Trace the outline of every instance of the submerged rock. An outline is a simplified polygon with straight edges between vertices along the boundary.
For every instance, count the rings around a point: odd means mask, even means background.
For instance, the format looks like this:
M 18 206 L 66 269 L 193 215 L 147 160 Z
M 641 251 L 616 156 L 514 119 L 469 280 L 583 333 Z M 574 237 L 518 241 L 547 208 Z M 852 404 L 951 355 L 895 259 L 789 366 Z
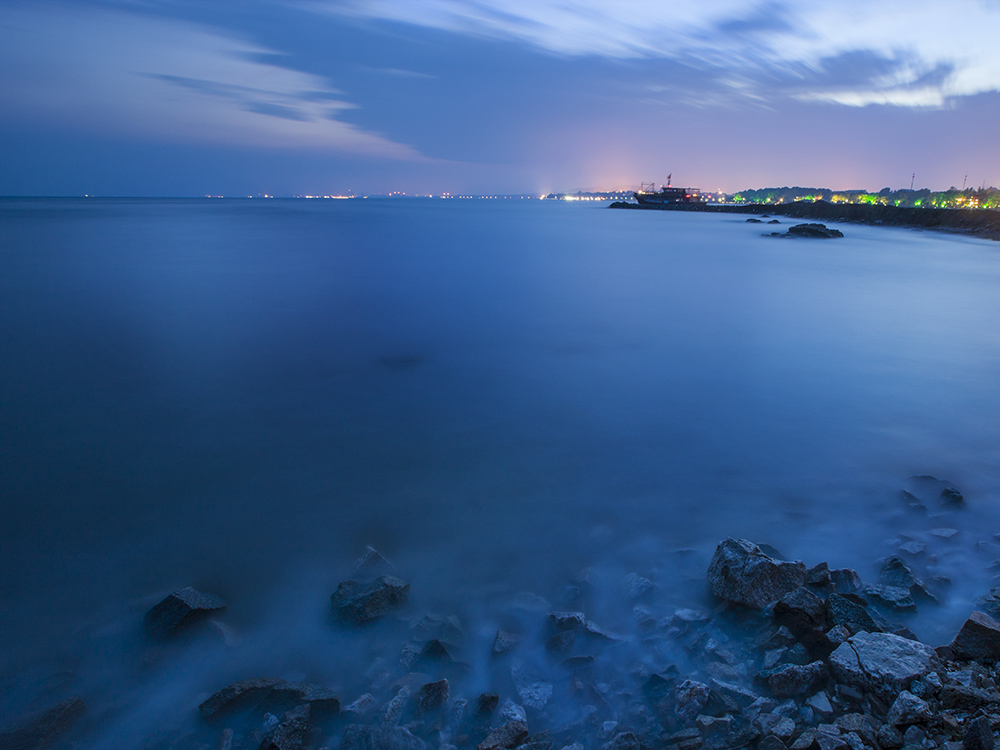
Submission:
M 254 678 L 235 682 L 218 691 L 200 704 L 199 709 L 204 719 L 211 719 L 235 710 L 254 707 L 260 704 L 276 685 L 283 684 L 282 680 L 266 678 Z
M 75 697 L 61 702 L 39 715 L 27 718 L 19 724 L 0 734 L 0 747 L 4 750 L 43 750 L 53 745 L 57 740 L 68 732 L 72 726 L 86 712 L 86 707 L 82 699 Z
M 353 724 L 346 726 L 340 746 L 342 750 L 426 750 L 426 744 L 407 730 L 394 726 L 375 726 Z
M 714 594 L 720 598 L 756 609 L 762 609 L 788 593 L 802 586 L 805 580 L 805 565 L 801 562 L 776 561 L 763 552 L 760 547 L 748 541 L 728 538 L 718 545 L 708 571 L 708 579 Z
M 265 735 L 259 746 L 260 750 L 303 750 L 310 730 L 310 710 L 309 705 L 305 704 L 285 714 L 281 722 Z
M 510 720 L 494 730 L 477 746 L 477 750 L 503 750 L 518 747 L 528 736 L 527 724 L 520 720 Z
M 365 625 L 380 619 L 392 609 L 401 606 L 408 600 L 409 584 L 392 576 L 381 576 L 371 583 L 366 585 L 353 581 L 342 582 L 331 597 L 334 613 L 341 622 L 353 625 Z
M 226 609 L 226 602 L 219 597 L 212 594 L 200 592 L 191 587 L 186 587 L 169 595 L 147 612 L 144 621 L 145 628 L 150 635 L 156 638 L 166 638 L 183 628 L 195 623 L 211 614 Z
M 806 223 L 792 226 L 787 231 L 787 236 L 794 237 L 827 238 L 841 238 L 844 236 L 842 232 L 836 229 L 830 229 L 823 224 L 815 223 Z

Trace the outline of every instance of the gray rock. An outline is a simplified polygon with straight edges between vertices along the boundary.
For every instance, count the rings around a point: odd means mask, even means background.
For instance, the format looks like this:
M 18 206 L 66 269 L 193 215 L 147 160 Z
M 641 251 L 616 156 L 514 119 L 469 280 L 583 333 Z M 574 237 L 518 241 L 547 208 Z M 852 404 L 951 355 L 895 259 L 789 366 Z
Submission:
M 803 584 L 805 579 L 805 565 L 801 562 L 777 561 L 768 556 L 756 545 L 748 541 L 729 538 L 719 543 L 708 570 L 708 579 L 714 594 L 720 598 L 756 609 L 762 609 Z
M 838 647 L 831 655 L 829 661 L 835 677 L 839 680 L 862 690 L 872 692 L 886 700 L 893 700 L 900 691 L 908 687 L 910 683 L 938 667 L 940 662 L 934 650 L 923 644 L 891 634 L 859 632 Z
M 853 634 L 863 631 L 870 632 L 880 632 L 881 628 L 865 607 L 848 597 L 837 594 L 831 594 L 827 600 L 827 617 L 830 624 L 834 626 L 840 625 L 845 627 Z
M 962 741 L 962 746 L 963 750 L 993 750 L 995 743 L 994 736 L 989 718 L 984 716 L 980 716 L 972 721 L 968 726 Z
M 155 638 L 167 638 L 183 628 L 188 627 L 213 613 L 226 609 L 226 602 L 219 597 L 212 594 L 200 592 L 191 587 L 186 587 L 169 595 L 146 613 L 144 623 L 146 631 Z
M 371 546 L 366 546 L 360 558 L 355 562 L 353 570 L 355 576 L 362 579 L 370 579 L 379 575 L 387 574 L 393 570 L 393 567 L 389 561 Z
M 924 584 L 898 556 L 892 556 L 884 563 L 880 572 L 879 582 L 883 585 L 906 589 L 914 599 L 923 599 L 930 600 L 934 599 Z
M 511 675 L 516 689 L 523 705 L 540 710 L 547 704 L 553 693 L 553 684 L 547 681 L 540 675 L 520 664 L 514 664 L 511 669 Z
M 376 699 L 369 693 L 365 693 L 358 698 L 353 702 L 342 709 L 343 714 L 347 714 L 351 717 L 363 718 L 371 714 L 376 709 Z
M 806 700 L 806 705 L 810 706 L 815 712 L 824 715 L 829 715 L 833 713 L 833 708 L 826 693 L 821 690 Z
M 786 744 L 779 738 L 773 735 L 768 735 L 763 738 L 758 745 L 758 750 L 787 750 Z
M 902 690 L 893 703 L 886 717 L 886 722 L 898 727 L 913 724 L 924 723 L 930 720 L 932 715 L 931 709 L 928 703 L 907 690 Z
M 271 711 L 279 711 L 286 707 L 290 707 L 304 704 L 309 706 L 312 713 L 337 713 L 340 709 L 340 700 L 334 691 L 324 686 L 302 682 L 282 682 L 277 684 L 265 698 L 265 702 Z
M 494 639 L 491 654 L 493 658 L 498 658 L 514 650 L 520 644 L 521 640 L 520 636 L 511 632 L 502 630 L 498 630 Z
M 260 750 L 303 750 L 307 739 L 310 728 L 309 718 L 310 714 L 309 704 L 305 704 L 285 714 L 280 724 L 272 730 L 266 734 L 259 746 Z
M 218 691 L 201 703 L 199 707 L 202 717 L 206 719 L 216 718 L 235 710 L 257 707 L 267 697 L 276 686 L 284 683 L 284 681 L 266 678 L 254 678 L 235 682 Z
M 393 576 L 381 576 L 371 583 L 366 585 L 353 581 L 342 582 L 331 597 L 334 613 L 341 622 L 356 626 L 368 624 L 381 618 L 391 610 L 406 603 L 410 585 Z
M 995 661 L 1000 659 L 1000 623 L 982 612 L 976 610 L 964 624 L 950 646 L 951 653 L 961 659 Z
M 405 729 L 393 726 L 378 726 L 351 724 L 346 727 L 341 744 L 341 750 L 426 750 L 426 744 Z
M 638 599 L 647 593 L 653 588 L 653 584 L 650 580 L 635 573 L 631 573 L 626 576 L 625 585 L 626 594 L 630 600 Z
M 811 693 L 823 682 L 827 679 L 828 675 L 826 667 L 822 661 L 816 661 L 803 666 L 790 664 L 779 667 L 772 671 L 767 677 L 767 684 L 774 695 L 780 698 L 784 698 Z
M 0 734 L 0 749 L 5 750 L 44 750 L 50 747 L 69 731 L 85 712 L 86 707 L 82 699 L 74 697 L 61 702 L 41 714 L 27 718 L 17 725 Z
M 500 750 L 514 748 L 521 744 L 528 736 L 527 726 L 523 721 L 511 720 L 492 731 L 477 747 L 477 750 Z
M 701 711 L 707 703 L 710 695 L 709 685 L 693 680 L 688 679 L 677 686 L 675 709 L 678 716 L 684 721 L 693 720 Z
M 860 590 L 862 586 L 862 581 L 860 575 L 852 569 L 847 568 L 835 569 L 830 571 L 831 582 L 839 594 L 847 594 L 854 593 Z
M 756 724 L 764 735 L 773 735 L 785 741 L 789 740 L 795 731 L 795 722 L 788 718 L 771 713 L 762 714 L 757 718 Z
M 618 734 L 608 742 L 602 746 L 602 750 L 640 750 L 641 744 L 637 737 L 631 732 L 624 732 Z
M 947 507 L 961 508 L 965 506 L 964 497 L 960 491 L 953 487 L 947 487 L 942 490 L 939 496 L 940 502 Z
M 890 724 L 885 724 L 878 729 L 877 736 L 878 745 L 887 750 L 896 750 L 904 745 L 904 739 L 902 733 Z
M 447 678 L 433 682 L 425 684 L 418 690 L 416 698 L 417 710 L 420 713 L 428 713 L 442 708 L 447 704 L 450 694 L 450 688 Z
M 898 611 L 914 611 L 917 607 L 909 589 L 899 587 L 876 584 L 864 588 L 863 595 L 870 600 L 885 607 Z

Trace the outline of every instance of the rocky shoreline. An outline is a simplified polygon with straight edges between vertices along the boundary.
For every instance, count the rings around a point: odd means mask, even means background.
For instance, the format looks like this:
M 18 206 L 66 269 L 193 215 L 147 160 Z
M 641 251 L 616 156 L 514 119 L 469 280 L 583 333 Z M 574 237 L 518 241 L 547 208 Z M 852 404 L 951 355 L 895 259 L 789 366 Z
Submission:
M 507 618 L 469 633 L 459 617 L 418 611 L 402 574 L 374 549 L 367 548 L 347 579 L 329 597 L 330 633 L 363 656 L 368 671 L 349 688 L 249 674 L 190 699 L 191 715 L 175 717 L 177 729 L 144 743 L 146 750 L 428 750 L 639 750 L 659 748 L 675 750 L 993 750 L 1000 719 L 1000 641 L 1000 589 L 986 595 L 947 645 L 931 648 L 909 629 L 918 611 L 942 605 L 952 586 L 934 564 L 959 531 L 946 526 L 966 511 L 962 492 L 932 477 L 913 477 L 901 495 L 900 513 L 925 530 L 903 534 L 880 564 L 877 582 L 867 583 L 852 569 L 786 559 L 777 549 L 730 537 L 719 543 L 707 568 L 708 607 L 662 608 L 654 581 L 635 572 L 625 576 L 615 597 L 631 610 L 619 632 L 604 626 L 603 586 L 584 572 L 551 599 L 523 594 L 510 604 Z M 150 651 L 165 659 L 183 658 L 192 634 L 224 631 L 225 601 L 187 587 L 171 594 L 147 612 L 142 622 Z M 0 734 L 0 748 L 67 748 L 88 710 L 84 698 L 72 697 Z M 88 730 L 100 736 L 99 719 Z
M 670 204 L 658 205 L 617 202 L 611 204 L 610 208 L 623 209 L 771 215 L 777 215 L 797 219 L 812 219 L 869 225 L 879 225 L 938 230 L 1000 241 L 1000 211 L 989 209 L 950 209 L 916 208 L 879 205 L 832 203 L 820 200 L 768 205 L 756 204 L 734 205 L 694 204 Z

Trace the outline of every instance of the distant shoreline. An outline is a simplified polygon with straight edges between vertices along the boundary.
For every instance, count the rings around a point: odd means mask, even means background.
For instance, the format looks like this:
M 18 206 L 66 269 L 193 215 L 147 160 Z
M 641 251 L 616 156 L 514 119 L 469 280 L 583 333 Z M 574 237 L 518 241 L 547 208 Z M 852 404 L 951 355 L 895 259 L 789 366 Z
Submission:
M 904 227 L 942 231 L 1000 241 L 1000 211 L 989 209 L 941 209 L 900 207 L 884 205 L 836 204 L 823 201 L 801 201 L 787 204 L 745 204 L 741 205 L 693 204 L 644 205 L 621 202 L 611 203 L 610 208 L 641 210 L 776 215 L 799 219 L 819 219 L 860 224 Z

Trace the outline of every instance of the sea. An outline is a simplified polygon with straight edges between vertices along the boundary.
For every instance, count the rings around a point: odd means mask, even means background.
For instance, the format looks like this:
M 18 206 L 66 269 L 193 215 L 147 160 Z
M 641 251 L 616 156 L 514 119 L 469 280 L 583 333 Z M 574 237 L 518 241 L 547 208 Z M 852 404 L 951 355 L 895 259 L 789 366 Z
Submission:
M 331 622 L 330 596 L 370 544 L 410 586 L 409 618 L 456 618 L 464 634 L 465 696 L 504 688 L 487 657 L 498 628 L 530 630 L 551 610 L 578 610 L 631 645 L 616 660 L 656 672 L 676 657 L 665 647 L 645 650 L 634 623 L 664 620 L 679 610 L 714 612 L 705 572 L 718 543 L 729 536 L 768 545 L 784 558 L 851 568 L 873 583 L 884 559 L 906 545 L 909 563 L 944 593 L 903 623 L 932 646 L 947 642 L 994 584 L 1000 549 L 1000 242 L 901 228 L 841 225 L 843 240 L 796 240 L 762 236 L 788 227 L 748 223 L 742 215 L 607 210 L 607 204 L 532 200 L 350 199 L 0 199 L 0 729 L 72 695 L 88 704 L 76 741 L 84 748 L 208 746 L 216 737 L 197 716 L 198 703 L 233 680 L 264 676 L 330 685 L 346 705 L 371 688 L 380 665 L 390 673 L 409 637 L 390 629 L 354 631 Z M 222 596 L 229 606 L 216 622 L 169 643 L 153 643 L 143 632 L 143 614 L 169 593 L 187 586 Z M 966 507 L 950 508 L 927 486 L 957 488 Z M 638 604 L 630 598 L 640 578 L 652 584 Z

